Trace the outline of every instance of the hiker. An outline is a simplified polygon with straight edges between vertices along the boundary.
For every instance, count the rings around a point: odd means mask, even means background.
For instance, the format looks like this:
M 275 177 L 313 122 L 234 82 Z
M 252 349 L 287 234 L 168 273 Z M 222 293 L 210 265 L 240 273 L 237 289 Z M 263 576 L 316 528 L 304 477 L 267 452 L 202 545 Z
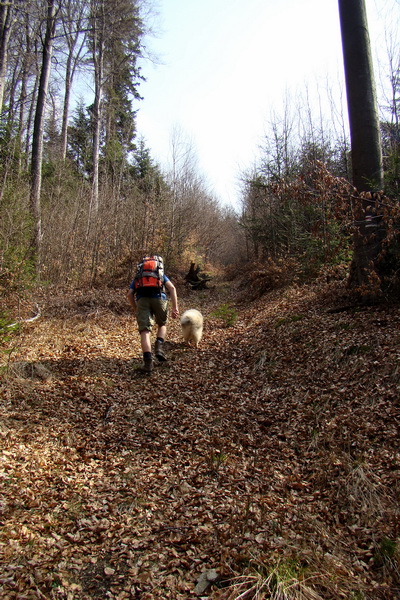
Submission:
M 146 373 L 151 373 L 154 367 L 153 357 L 151 345 L 151 332 L 154 321 L 157 325 L 157 334 L 154 353 L 159 362 L 167 360 L 163 347 L 167 331 L 168 305 L 166 289 L 169 293 L 172 304 L 172 317 L 176 318 L 179 314 L 178 302 L 176 288 L 164 272 L 163 261 L 159 255 L 145 256 L 138 266 L 136 275 L 130 286 L 128 293 L 128 299 L 136 315 L 139 333 L 140 333 L 144 364 L 142 370 Z

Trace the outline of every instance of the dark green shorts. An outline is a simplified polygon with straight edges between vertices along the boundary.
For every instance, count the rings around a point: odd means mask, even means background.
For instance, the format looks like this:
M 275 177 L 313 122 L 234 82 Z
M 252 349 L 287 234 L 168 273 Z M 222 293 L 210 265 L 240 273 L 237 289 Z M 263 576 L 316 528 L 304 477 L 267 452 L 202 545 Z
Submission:
M 166 325 L 168 316 L 168 300 L 164 300 L 160 298 L 142 297 L 137 302 L 137 308 L 136 315 L 139 332 L 146 330 L 151 331 L 154 322 L 159 326 Z

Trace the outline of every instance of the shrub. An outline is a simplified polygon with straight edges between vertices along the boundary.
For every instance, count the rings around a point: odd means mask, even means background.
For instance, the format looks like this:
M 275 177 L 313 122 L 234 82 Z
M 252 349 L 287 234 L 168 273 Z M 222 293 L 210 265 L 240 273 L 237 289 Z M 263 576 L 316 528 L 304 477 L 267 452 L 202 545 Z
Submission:
M 210 314 L 212 315 L 210 316 L 220 319 L 225 327 L 229 327 L 233 326 L 236 322 L 238 317 L 237 311 L 232 307 L 228 304 L 223 304 Z

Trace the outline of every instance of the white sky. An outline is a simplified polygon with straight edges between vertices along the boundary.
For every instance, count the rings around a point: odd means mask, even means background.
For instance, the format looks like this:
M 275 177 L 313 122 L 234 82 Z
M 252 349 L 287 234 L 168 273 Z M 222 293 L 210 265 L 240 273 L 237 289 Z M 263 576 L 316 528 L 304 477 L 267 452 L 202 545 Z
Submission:
M 273 110 L 279 112 L 287 92 L 296 94 L 309 83 L 312 89 L 340 86 L 344 90 L 344 80 L 338 8 L 338 0 L 213 0 L 158 0 L 158 16 L 154 22 L 158 37 L 147 38 L 147 46 L 158 58 L 158 65 L 146 60 L 141 67 L 146 80 L 139 88 L 144 99 L 138 103 L 137 127 L 154 159 L 165 169 L 171 162 L 171 141 L 174 128 L 178 127 L 187 143 L 189 139 L 197 155 L 199 168 L 211 190 L 222 203 L 238 207 L 240 173 L 255 164 L 266 125 Z M 388 26 L 388 13 L 392 22 L 400 16 L 400 0 L 366 0 L 367 11 L 373 56 L 379 47 L 386 57 L 384 34 Z

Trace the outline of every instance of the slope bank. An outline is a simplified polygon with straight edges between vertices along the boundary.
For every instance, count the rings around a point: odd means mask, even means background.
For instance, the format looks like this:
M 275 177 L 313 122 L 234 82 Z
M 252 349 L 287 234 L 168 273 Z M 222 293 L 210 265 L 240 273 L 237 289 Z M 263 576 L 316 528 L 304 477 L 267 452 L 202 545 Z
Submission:
M 194 599 L 197 577 L 213 568 L 218 580 L 202 594 L 212 599 L 246 598 L 398 599 L 399 595 L 399 411 L 400 311 L 397 306 L 352 308 L 337 313 L 338 286 L 318 285 L 275 292 L 251 303 L 236 303 L 237 322 L 228 328 L 223 317 L 215 317 L 215 310 L 238 299 L 232 285 L 224 283 L 209 291 L 181 294 L 181 308 L 200 308 L 207 323 L 199 351 L 183 345 L 178 322 L 170 322 L 167 362 L 146 378 L 137 371 L 141 362 L 139 342 L 123 290 L 100 290 L 49 299 L 40 319 L 23 327 L 2 382 L 1 424 L 2 464 L 1 515 L 1 586 L 3 598 L 60 598 L 83 600 L 102 598 Z

